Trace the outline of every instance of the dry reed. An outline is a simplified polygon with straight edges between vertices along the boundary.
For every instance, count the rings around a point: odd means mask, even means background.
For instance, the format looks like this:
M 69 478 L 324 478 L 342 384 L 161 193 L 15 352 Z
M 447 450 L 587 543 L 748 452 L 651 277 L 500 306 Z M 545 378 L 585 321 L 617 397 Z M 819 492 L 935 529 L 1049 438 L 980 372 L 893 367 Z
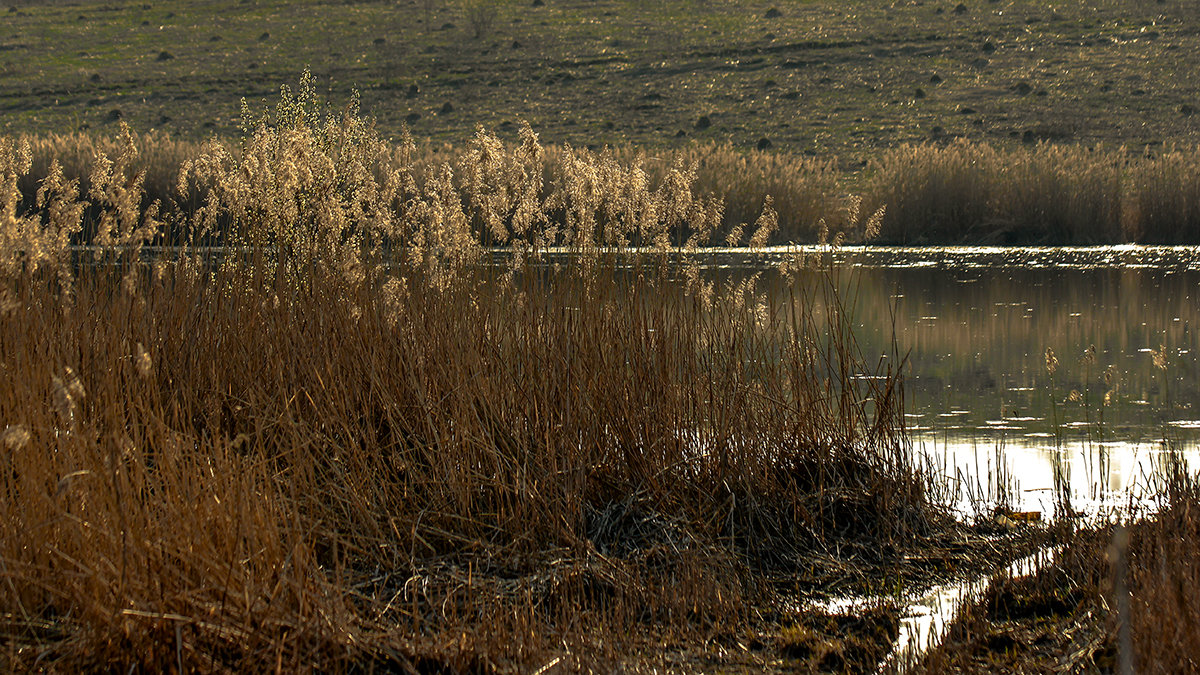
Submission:
M 462 153 L 470 161 L 441 164 L 418 180 L 414 144 L 385 145 L 351 106 L 339 114 L 322 111 L 308 78 L 269 116 L 251 120 L 237 152 L 215 140 L 189 154 L 175 183 L 194 208 L 162 212 L 146 193 L 144 141 L 129 133 L 97 155 L 84 191 L 51 160 L 32 209 L 22 209 L 20 183 L 30 172 L 32 150 L 18 141 L 0 141 L 0 289 L 4 319 L 0 324 L 0 514 L 0 661 L 8 668 L 194 670 L 533 670 L 555 658 L 575 669 L 609 668 L 640 640 L 727 638 L 772 597 L 761 574 L 805 570 L 810 552 L 832 550 L 879 561 L 937 525 L 939 517 L 906 453 L 899 378 L 860 357 L 839 304 L 842 281 L 831 271 L 817 287 L 797 284 L 792 267 L 761 277 L 713 277 L 699 268 L 695 253 L 719 230 L 721 202 L 695 192 L 696 172 L 679 163 L 653 185 L 642 167 L 605 154 L 566 149 L 547 179 L 537 135 L 525 128 L 520 145 L 506 146 L 482 131 Z M 759 244 L 778 226 L 768 202 L 747 235 Z M 765 283 L 791 284 L 790 301 L 769 301 Z M 173 237 L 184 247 L 154 256 L 144 246 Z M 506 247 L 504 264 L 491 265 L 483 242 Z M 550 261 L 554 246 L 571 251 L 569 264 Z
M 1127 242 L 1122 218 L 1125 195 L 1121 174 L 1127 159 L 1123 151 L 1100 151 L 1043 144 L 1030 150 L 1002 151 L 985 144 L 955 142 L 945 146 L 907 146 L 884 152 L 872 163 L 867 194 L 872 203 L 887 203 L 889 211 L 880 236 L 882 241 L 894 243 L 1083 244 Z
M 768 244 L 809 243 L 819 240 L 822 219 L 835 231 L 845 231 L 851 243 L 864 240 L 847 217 L 850 192 L 861 193 L 870 213 L 883 204 L 889 206 L 876 244 L 1092 244 L 1115 243 L 1179 244 L 1200 242 L 1200 148 L 1177 147 L 1155 154 L 1045 143 L 1010 151 L 982 143 L 958 141 L 945 145 L 924 144 L 881 150 L 861 174 L 841 174 L 837 158 L 813 158 L 779 152 L 739 151 L 727 145 L 699 145 L 650 153 L 638 148 L 623 147 L 602 151 L 616 166 L 637 167 L 650 190 L 661 189 L 676 170 L 694 171 L 693 190 L 725 205 L 719 221 L 714 225 L 715 243 L 753 222 L 770 195 L 781 222 Z M 447 180 L 441 169 L 449 162 L 460 201 L 473 199 L 480 185 L 469 177 L 477 165 L 479 145 L 433 145 L 405 139 L 379 147 L 380 159 L 373 164 L 378 180 L 398 169 L 423 190 L 427 183 Z M 81 192 L 86 195 L 95 157 L 116 154 L 118 140 L 82 135 L 21 138 L 30 143 L 34 165 L 19 183 L 24 205 L 31 205 L 54 157 L 68 180 L 79 178 Z M 199 192 L 185 199 L 175 189 L 180 165 L 201 153 L 201 145 L 151 133 L 137 136 L 137 167 L 144 171 L 146 203 L 158 201 L 168 210 L 190 215 L 204 198 Z M 551 195 L 553 177 L 568 175 L 577 149 L 549 145 L 541 150 L 542 184 L 529 184 L 543 201 Z M 489 152 L 511 153 L 521 142 L 511 146 L 485 134 L 495 145 Z M 230 157 L 237 157 L 242 148 L 221 142 Z M 178 232 L 166 231 L 165 239 L 177 238 Z

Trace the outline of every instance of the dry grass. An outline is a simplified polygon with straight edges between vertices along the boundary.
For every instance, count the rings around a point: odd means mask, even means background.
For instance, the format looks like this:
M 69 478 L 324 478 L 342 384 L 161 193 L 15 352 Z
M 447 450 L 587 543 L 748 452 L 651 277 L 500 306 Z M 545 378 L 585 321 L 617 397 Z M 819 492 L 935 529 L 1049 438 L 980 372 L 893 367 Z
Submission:
M 323 115 L 307 82 L 270 117 L 252 125 L 236 153 L 217 141 L 189 156 L 177 181 L 196 209 L 161 212 L 146 194 L 140 140 L 128 133 L 92 166 L 84 195 L 51 161 L 31 211 L 18 201 L 33 153 L 18 141 L 0 141 L 0 311 L 0 514 L 0 661 L 9 669 L 345 670 L 375 665 L 407 671 L 531 671 L 557 657 L 570 669 L 609 669 L 634 644 L 727 637 L 773 598 L 764 571 L 802 572 L 813 550 L 881 560 L 939 523 L 904 445 L 900 380 L 860 357 L 839 302 L 842 281 L 833 270 L 818 287 L 792 285 L 791 301 L 769 304 L 760 277 L 712 278 L 697 267 L 694 251 L 717 231 L 722 205 L 694 191 L 696 174 L 678 165 L 652 187 L 641 167 L 587 152 L 566 150 L 546 180 L 543 150 L 529 129 L 515 148 L 481 132 L 458 161 L 416 178 L 413 145 L 386 146 L 354 112 Z M 187 246 L 168 260 L 143 254 L 169 232 Z M 768 205 L 747 236 L 764 242 L 777 224 Z M 567 246 L 575 262 L 561 267 L 542 262 L 548 246 Z M 480 241 L 508 247 L 507 265 L 489 265 Z M 771 283 L 791 283 L 794 267 L 773 271 Z M 832 311 L 815 316 L 816 294 Z
M 1146 158 L 1139 163 L 1137 171 L 1131 173 L 1129 206 L 1131 213 L 1126 226 L 1127 236 L 1136 241 L 1155 242 L 1170 244 L 1195 243 L 1194 233 L 1200 219 L 1200 153 L 1194 148 L 1171 148 L 1158 155 Z
M 985 144 L 955 142 L 945 146 L 906 146 L 882 153 L 872 166 L 868 193 L 875 202 L 889 205 L 881 237 L 883 241 L 899 243 L 1035 243 L 1068 244 L 1121 243 L 1132 240 L 1133 222 L 1123 221 L 1123 205 L 1130 199 L 1122 177 L 1129 160 L 1123 151 L 1095 151 L 1073 146 L 1039 145 L 1030 150 L 1002 151 Z M 1142 175 L 1145 163 L 1129 165 L 1132 176 Z
M 869 212 L 888 206 L 876 243 L 1072 244 L 1135 243 L 1184 244 L 1200 240 L 1200 149 L 1189 147 L 1172 148 L 1157 154 L 1134 155 L 1120 148 L 1110 149 L 1044 144 L 1021 150 L 1001 150 L 986 144 L 958 141 L 946 145 L 922 144 L 882 151 L 860 175 L 840 173 L 837 158 L 813 158 L 785 153 L 738 150 L 728 145 L 698 145 L 649 153 L 629 146 L 585 154 L 594 162 L 639 171 L 649 191 L 661 190 L 679 171 L 689 176 L 691 190 L 724 205 L 713 226 L 712 242 L 724 243 L 730 233 L 748 231 L 769 196 L 780 221 L 768 244 L 818 242 L 822 227 L 845 232 L 848 241 L 863 241 L 862 224 L 854 222 L 854 203 L 845 190 L 859 191 Z M 465 201 L 480 187 L 470 179 L 478 164 L 478 142 L 469 147 L 402 141 L 399 145 L 380 146 L 372 167 L 379 180 L 396 171 L 404 171 L 418 189 L 436 189 L 444 165 L 453 167 L 450 182 Z M 202 145 L 152 133 L 134 136 L 140 152 L 131 166 L 144 172 L 145 206 L 156 199 L 172 212 L 191 213 L 203 199 L 203 190 L 186 199 L 175 190 L 180 165 L 201 153 Z M 53 158 L 58 160 L 67 179 L 79 179 L 81 192 L 87 195 L 95 157 L 118 153 L 118 140 L 84 135 L 28 137 L 33 159 L 32 169 L 18 181 L 24 204 L 31 205 Z M 543 203 L 549 199 L 557 177 L 570 176 L 580 149 L 551 145 L 540 152 L 542 183 L 528 185 Z M 517 150 L 485 134 L 492 153 L 513 153 Z M 237 157 L 242 149 L 222 142 L 225 153 Z
M 121 136 L 101 136 L 82 134 L 67 134 L 47 136 L 25 136 L 18 140 L 29 145 L 31 160 L 30 170 L 18 179 L 18 189 L 26 206 L 36 203 L 36 195 L 53 162 L 57 162 L 67 180 L 77 180 L 80 194 L 89 196 L 92 184 L 91 179 L 98 156 L 118 157 L 126 143 Z M 176 177 L 183 162 L 198 153 L 200 145 L 174 139 L 168 134 L 152 132 L 142 134 L 123 128 L 122 134 L 129 133 L 138 150 L 136 157 L 131 157 L 129 169 L 134 173 L 143 173 L 142 187 L 145 197 L 139 207 L 144 208 L 154 201 L 184 209 L 190 209 L 195 205 L 189 202 L 180 204 L 180 197 L 175 191 Z M 90 207 L 85 215 L 86 222 L 90 227 L 100 215 Z
M 770 196 L 779 215 L 779 229 L 770 242 L 816 242 L 822 219 L 828 220 L 836 230 L 847 226 L 842 211 L 846 205 L 839 193 L 839 173 L 832 158 L 817 158 L 794 154 L 739 150 L 730 145 L 697 144 L 686 148 L 659 152 L 644 162 L 652 182 L 659 182 L 669 167 L 679 164 L 696 167 L 696 191 L 720 198 L 725 205 L 721 226 L 721 239 L 740 225 L 754 222 L 766 198 Z M 633 148 L 618 148 L 616 154 L 623 161 L 635 161 L 640 151 Z
M 832 161 L 778 153 L 743 152 L 726 145 L 695 145 L 685 149 L 665 150 L 649 154 L 639 148 L 625 147 L 588 155 L 604 155 L 623 166 L 640 168 L 652 190 L 664 184 L 673 169 L 684 167 L 695 169 L 694 191 L 724 202 L 719 231 L 725 235 L 740 225 L 744 228 L 756 220 L 768 195 L 781 215 L 779 231 L 770 243 L 816 241 L 820 221 L 827 218 L 835 228 L 843 225 L 844 200 L 838 196 L 837 175 Z M 29 142 L 33 157 L 33 169 L 19 183 L 25 204 L 33 204 L 39 183 L 47 173 L 51 160 L 58 159 L 66 178 L 80 180 L 82 193 L 87 194 L 89 177 L 97 155 L 114 156 L 119 150 L 116 139 L 76 134 L 60 136 L 30 136 L 20 139 Z M 167 206 L 182 201 L 175 184 L 181 164 L 201 153 L 202 144 L 175 140 L 163 133 L 133 134 L 140 153 L 135 160 L 137 169 L 145 171 L 145 190 L 148 201 L 158 200 Z M 376 167 L 385 172 L 397 169 L 407 170 L 422 188 L 449 161 L 459 178 L 476 164 L 465 147 L 407 141 L 385 150 L 387 156 Z M 545 201 L 552 179 L 569 170 L 565 165 L 578 150 L 562 146 L 547 146 L 542 153 L 543 187 L 539 195 Z M 475 186 L 456 180 L 462 199 L 467 197 Z M 195 196 L 179 205 L 186 211 L 196 208 Z M 231 155 L 241 151 L 234 145 L 224 144 Z
M 1129 539 L 1130 634 L 1132 638 L 1135 668 L 1140 672 L 1185 672 L 1195 668 L 1197 662 L 1196 645 L 1200 644 L 1200 606 L 1196 601 L 1196 589 L 1200 587 L 1200 561 L 1196 558 L 1200 545 L 1200 488 L 1195 479 L 1175 474 L 1166 492 L 1167 508 L 1150 522 L 1131 528 Z M 1114 555 L 1110 539 L 1110 558 Z

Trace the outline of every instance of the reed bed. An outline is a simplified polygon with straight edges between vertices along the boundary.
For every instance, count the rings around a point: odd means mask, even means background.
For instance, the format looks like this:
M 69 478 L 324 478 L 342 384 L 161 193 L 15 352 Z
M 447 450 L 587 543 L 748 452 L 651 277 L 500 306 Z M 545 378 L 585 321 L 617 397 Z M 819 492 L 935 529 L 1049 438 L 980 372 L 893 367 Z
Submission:
M 1200 217 L 1200 158 L 1193 148 L 1172 148 L 1148 158 L 1139 165 L 1139 171 L 1132 174 L 1129 207 L 1130 214 L 1126 226 L 1127 236 L 1137 241 L 1156 242 L 1172 244 L 1196 244 L 1192 234 Z
M 774 153 L 738 150 L 728 144 L 696 144 L 684 148 L 657 152 L 642 159 L 652 183 L 658 184 L 673 165 L 696 166 L 696 189 L 699 193 L 715 196 L 725 204 L 720 235 L 727 235 L 742 224 L 754 222 L 765 199 L 770 196 L 779 217 L 778 229 L 770 239 L 770 243 L 818 241 L 822 224 L 837 231 L 850 227 L 849 201 L 840 192 L 840 176 L 835 159 L 812 157 L 790 153 Z M 623 147 L 615 149 L 616 157 L 625 162 L 636 162 L 642 150 Z M 555 155 L 553 149 L 550 154 L 552 166 Z
M 769 195 L 779 220 L 767 244 L 817 243 L 823 229 L 845 232 L 847 242 L 864 242 L 863 224 L 852 222 L 858 194 L 867 213 L 887 207 L 876 244 L 1183 244 L 1200 242 L 1200 148 L 1183 146 L 1153 152 L 1048 144 L 1008 149 L 963 140 L 946 144 L 920 144 L 880 150 L 864 169 L 844 173 L 838 158 L 816 158 L 784 152 L 737 150 L 727 145 L 707 144 L 648 152 L 641 148 L 623 147 L 587 153 L 620 166 L 638 167 L 651 190 L 660 189 L 680 166 L 694 171 L 693 191 L 724 204 L 711 241 L 722 244 L 731 233 L 748 231 Z M 460 200 L 469 199 L 474 187 L 466 180 L 477 160 L 467 145 L 426 144 L 403 138 L 382 148 L 374 167 L 382 176 L 401 170 L 421 189 L 443 178 L 438 172 L 449 162 Z M 30 145 L 34 165 L 19 183 L 24 205 L 31 205 L 53 159 L 57 159 L 67 179 L 79 179 L 81 193 L 87 195 L 96 156 L 117 154 L 117 139 L 77 135 L 24 137 Z M 185 200 L 175 188 L 181 164 L 202 152 L 202 144 L 176 140 L 165 134 L 134 134 L 139 151 L 135 166 L 143 171 L 146 204 L 158 200 L 165 210 L 189 215 L 204 198 L 195 191 Z M 543 202 L 551 195 L 554 177 L 569 174 L 577 148 L 549 145 L 539 154 L 543 178 L 537 194 Z M 242 151 L 235 143 L 221 142 L 226 152 L 235 156 Z M 498 144 L 511 153 L 520 141 Z
M 444 163 L 417 181 L 416 147 L 383 143 L 355 111 L 323 113 L 308 82 L 270 115 L 250 120 L 237 152 L 217 140 L 188 150 L 174 182 L 178 212 L 147 193 L 154 159 L 131 132 L 99 150 L 84 191 L 52 158 L 30 204 L 21 200 L 35 153 L 21 140 L 0 139 L 0 514 L 0 661 L 6 669 L 201 671 L 393 669 L 410 672 L 529 672 L 552 662 L 570 670 L 609 669 L 645 648 L 735 640 L 777 599 L 772 573 L 802 579 L 815 554 L 884 561 L 945 522 L 905 445 L 900 378 L 858 353 L 841 304 L 845 282 L 832 268 L 816 284 L 795 282 L 806 261 L 795 258 L 771 273 L 772 283 L 791 283 L 791 300 L 771 303 L 758 276 L 712 277 L 701 268 L 703 246 L 719 231 L 722 202 L 697 191 L 690 166 L 675 165 L 653 186 L 643 168 L 608 155 L 567 149 L 547 179 L 543 149 L 527 127 L 512 146 L 480 131 L 456 163 Z M 745 235 L 755 245 L 768 241 L 779 222 L 768 202 Z M 550 263 L 546 251 L 570 250 L 570 264 Z M 163 241 L 181 248 L 151 256 L 146 246 Z M 507 251 L 495 265 L 484 242 Z
M 816 241 L 822 223 L 835 230 L 847 227 L 846 199 L 839 191 L 837 170 L 832 160 L 780 153 L 742 152 L 728 145 L 698 144 L 687 148 L 650 152 L 634 147 L 614 148 L 588 154 L 607 157 L 621 166 L 638 166 L 652 190 L 662 186 L 676 168 L 683 166 L 695 169 L 694 191 L 721 201 L 724 207 L 713 241 L 723 243 L 727 235 L 755 221 L 767 196 L 771 197 L 781 220 L 769 243 Z M 59 136 L 30 136 L 20 139 L 30 144 L 33 161 L 31 171 L 20 179 L 19 187 L 25 204 L 35 204 L 38 186 L 47 174 L 51 161 L 57 160 L 67 178 L 79 180 L 81 193 L 87 194 L 95 158 L 102 154 L 115 157 L 119 150 L 116 138 L 72 134 Z M 202 153 L 203 143 L 177 140 L 165 133 L 132 133 L 139 150 L 136 169 L 145 171 L 145 199 L 184 214 L 194 211 L 203 197 L 194 193 L 185 201 L 176 188 L 178 172 L 186 161 Z M 458 179 L 470 171 L 475 161 L 463 145 L 426 143 L 403 138 L 384 149 L 376 168 L 383 174 L 399 169 L 408 173 L 416 185 L 424 187 L 448 161 L 452 165 L 461 199 L 467 199 L 473 187 Z M 541 154 L 544 187 L 538 196 L 545 201 L 553 177 L 563 175 L 577 150 L 568 146 L 546 146 Z M 241 152 L 236 143 L 221 142 L 230 154 Z
M 878 241 L 899 244 L 1030 244 L 1085 245 L 1131 243 L 1154 244 L 1185 244 L 1200 241 L 1200 181 L 1196 180 L 1200 151 L 1195 147 L 1171 147 L 1158 152 L 1134 152 L 1125 148 L 1097 148 L 1040 143 L 1030 148 L 1007 150 L 964 140 L 942 145 L 909 145 L 883 151 L 869 164 L 862 187 L 868 205 L 887 204 L 888 210 Z
M 1130 242 L 1133 224 L 1125 221 L 1123 204 L 1134 196 L 1123 184 L 1123 173 L 1128 162 L 1125 151 L 1100 151 L 1043 144 L 1029 150 L 1003 151 L 984 144 L 957 142 L 944 146 L 906 146 L 884 152 L 872 163 L 869 196 L 890 208 L 879 238 L 896 243 L 932 243 L 963 242 L 996 244 L 1027 243 L 1082 244 Z M 1145 165 L 1132 166 L 1131 175 L 1140 175 Z
M 1197 661 L 1196 645 L 1200 643 L 1200 619 L 1195 590 L 1200 579 L 1200 561 L 1195 553 L 1200 549 L 1200 486 L 1195 477 L 1182 474 L 1177 466 L 1165 494 L 1166 508 L 1151 521 L 1134 527 L 1126 534 L 1110 537 L 1106 551 L 1113 583 L 1107 588 L 1109 601 L 1121 607 L 1120 591 L 1128 589 L 1128 636 L 1133 665 L 1140 672 L 1185 672 L 1194 668 Z M 1120 614 L 1112 628 L 1117 638 L 1118 651 L 1123 641 Z M 1122 583 L 1115 576 L 1123 571 L 1127 579 Z

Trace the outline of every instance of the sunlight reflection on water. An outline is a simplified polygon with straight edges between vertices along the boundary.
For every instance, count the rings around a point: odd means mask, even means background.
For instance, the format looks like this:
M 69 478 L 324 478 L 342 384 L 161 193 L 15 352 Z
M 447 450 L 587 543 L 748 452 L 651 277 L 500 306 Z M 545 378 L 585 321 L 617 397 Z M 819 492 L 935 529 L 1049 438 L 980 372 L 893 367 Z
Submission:
M 1152 510 L 1160 487 L 1159 478 L 1175 466 L 1193 472 L 1200 467 L 1200 448 L 1193 444 L 1171 449 L 1160 443 L 1070 441 L 1056 445 L 1054 437 L 1022 438 L 992 444 L 962 437 L 941 437 L 924 432 L 913 439 L 916 453 L 941 475 L 959 514 L 968 517 L 1000 505 L 1005 510 L 1040 513 L 1043 520 L 1058 519 L 1063 496 L 1076 516 L 1091 520 L 1117 517 L 1133 510 Z

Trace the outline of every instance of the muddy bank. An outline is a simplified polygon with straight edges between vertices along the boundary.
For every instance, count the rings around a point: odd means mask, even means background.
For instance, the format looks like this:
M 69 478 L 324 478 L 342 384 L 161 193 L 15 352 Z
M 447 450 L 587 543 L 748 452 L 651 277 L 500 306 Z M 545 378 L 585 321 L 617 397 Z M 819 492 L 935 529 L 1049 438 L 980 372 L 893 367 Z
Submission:
M 1166 509 L 1124 525 L 1108 525 L 1074 534 L 1053 565 L 1032 577 L 998 580 L 990 586 L 978 604 L 965 613 L 950 632 L 944 645 L 921 662 L 915 672 L 941 673 L 1056 672 L 1192 672 L 1200 652 L 1200 605 L 1197 601 L 1200 575 L 1200 494 L 1193 479 L 1179 478 L 1163 493 Z

